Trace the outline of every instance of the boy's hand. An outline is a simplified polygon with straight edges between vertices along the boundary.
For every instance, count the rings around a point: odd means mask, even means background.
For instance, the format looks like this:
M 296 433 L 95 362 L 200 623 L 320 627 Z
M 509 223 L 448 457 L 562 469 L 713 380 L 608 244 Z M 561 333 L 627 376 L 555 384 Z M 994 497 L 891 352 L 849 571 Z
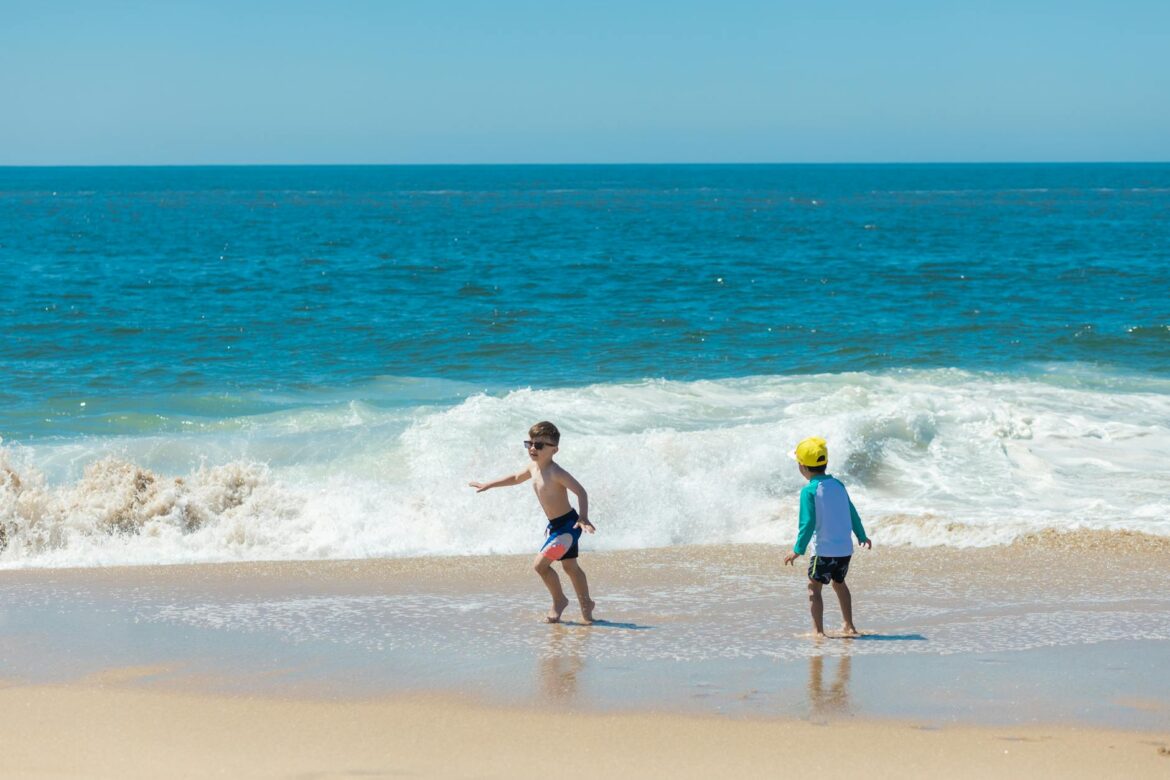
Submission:
M 799 557 L 795 552 L 787 554 L 783 560 L 784 565 L 794 565 L 794 561 Z
M 470 482 L 469 485 L 471 487 L 476 488 L 476 492 L 483 492 L 488 489 L 489 489 L 489 485 L 485 483 L 475 482 Z
M 867 539 L 863 542 L 859 542 L 859 546 L 863 546 L 867 549 L 872 549 L 872 540 Z
M 595 526 L 585 517 L 581 517 L 575 525 L 577 527 L 592 534 L 596 532 Z

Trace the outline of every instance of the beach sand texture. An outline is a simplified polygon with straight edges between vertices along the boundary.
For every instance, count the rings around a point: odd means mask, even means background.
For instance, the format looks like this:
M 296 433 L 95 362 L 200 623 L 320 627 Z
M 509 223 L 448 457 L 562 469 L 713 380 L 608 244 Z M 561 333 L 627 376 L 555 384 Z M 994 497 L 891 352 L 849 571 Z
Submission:
M 598 600 L 599 625 L 540 625 L 546 597 L 525 556 L 268 563 L 0 572 L 5 776 L 450 777 L 598 776 L 769 777 L 811 771 L 831 753 L 834 770 L 872 776 L 1167 776 L 1170 765 L 1170 685 L 1162 671 L 1170 657 L 1170 541 L 1133 534 L 1046 534 L 995 549 L 883 548 L 859 553 L 850 575 L 861 639 L 810 639 L 802 570 L 779 567 L 782 550 L 768 546 L 712 546 L 591 554 L 584 559 Z M 836 625 L 836 603 L 826 600 L 827 625 Z
M 961 727 L 927 728 L 911 723 L 852 721 L 826 725 L 794 720 L 742 721 L 667 713 L 573 713 L 487 707 L 457 701 L 413 698 L 355 702 L 193 695 L 88 685 L 0 688 L 0 709 L 6 714 L 4 776 L 131 778 L 182 777 L 291 778 L 739 777 L 756 778 L 800 775 L 831 764 L 834 773 L 858 777 L 1163 777 L 1170 768 L 1170 740 L 1150 734 L 1064 727 L 988 728 Z

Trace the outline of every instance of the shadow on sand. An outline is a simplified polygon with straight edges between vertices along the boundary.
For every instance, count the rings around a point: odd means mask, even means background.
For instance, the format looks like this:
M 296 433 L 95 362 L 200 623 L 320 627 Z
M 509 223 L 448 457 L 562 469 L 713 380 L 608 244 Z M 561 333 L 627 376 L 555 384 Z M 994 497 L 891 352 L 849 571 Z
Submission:
M 557 625 L 576 627 L 599 628 L 604 628 L 628 630 L 649 630 L 654 628 L 653 626 L 643 625 L 627 622 L 617 622 L 601 619 L 596 619 L 591 625 L 576 621 L 564 620 Z

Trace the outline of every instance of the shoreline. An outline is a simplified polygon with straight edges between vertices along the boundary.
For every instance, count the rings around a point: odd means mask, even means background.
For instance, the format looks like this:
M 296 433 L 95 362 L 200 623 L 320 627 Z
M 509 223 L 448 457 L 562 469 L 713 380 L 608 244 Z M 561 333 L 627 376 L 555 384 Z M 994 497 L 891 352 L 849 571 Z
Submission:
M 219 694 L 357 699 L 434 693 L 468 695 L 490 704 L 532 706 L 544 701 L 583 712 L 665 711 L 733 717 L 855 717 L 995 725 L 1053 722 L 1089 727 L 1170 728 L 1170 681 L 1149 674 L 1170 652 L 1170 542 L 1135 551 L 1129 540 L 1077 535 L 991 549 L 964 550 L 889 548 L 860 552 L 849 574 L 860 638 L 812 640 L 801 568 L 779 566 L 779 548 L 738 545 L 590 553 L 583 561 L 599 604 L 597 625 L 582 626 L 571 604 L 565 624 L 542 624 L 547 597 L 526 556 L 227 564 L 0 572 L 0 657 L 7 678 L 24 685 L 69 683 L 109 669 L 160 668 L 141 685 Z M 826 605 L 827 626 L 839 620 L 832 595 Z
M 228 560 L 185 560 L 163 563 L 95 563 L 91 565 L 51 565 L 29 564 L 0 566 L 0 586 L 6 576 L 84 576 L 105 574 L 140 578 L 144 581 L 158 581 L 173 577 L 173 573 L 203 570 L 241 576 L 315 575 L 313 567 L 332 568 L 334 572 L 368 576 L 378 570 L 394 569 L 425 572 L 434 564 L 481 564 L 486 561 L 531 561 L 531 553 L 519 553 L 404 555 L 399 556 L 319 558 L 271 558 Z M 939 545 L 878 544 L 873 551 L 855 547 L 855 554 L 883 553 L 928 555 L 932 553 L 981 555 L 1027 550 L 1063 555 L 1104 553 L 1110 556 L 1135 550 L 1139 556 L 1162 555 L 1170 559 L 1170 536 L 1134 530 L 1075 529 L 1071 530 L 1040 529 L 1020 535 L 1005 543 L 955 546 Z M 777 568 L 792 542 L 734 542 L 700 543 L 640 547 L 615 550 L 586 550 L 583 561 L 599 557 L 647 555 L 712 551 L 763 550 L 774 556 Z M 892 515 L 883 522 L 893 524 L 914 522 L 915 518 Z M 875 533 L 888 526 L 878 523 Z
M 1112 775 L 1153 776 L 1170 770 L 1170 681 L 1155 673 L 1170 651 L 1170 543 L 1134 551 L 1131 540 L 1074 536 L 982 550 L 882 548 L 860 554 L 849 576 L 861 638 L 810 640 L 802 570 L 779 566 L 778 547 L 730 545 L 588 554 L 583 560 L 599 605 L 597 625 L 541 624 L 547 597 L 525 556 L 187 565 L 183 566 L 0 571 L 0 703 L 11 745 L 2 775 L 110 777 L 324 777 L 358 776 L 490 777 L 584 776 L 774 777 L 783 764 L 807 765 L 824 744 L 833 745 L 832 766 L 868 777 L 1025 775 L 1089 778 Z M 836 621 L 835 602 L 828 598 L 825 616 Z

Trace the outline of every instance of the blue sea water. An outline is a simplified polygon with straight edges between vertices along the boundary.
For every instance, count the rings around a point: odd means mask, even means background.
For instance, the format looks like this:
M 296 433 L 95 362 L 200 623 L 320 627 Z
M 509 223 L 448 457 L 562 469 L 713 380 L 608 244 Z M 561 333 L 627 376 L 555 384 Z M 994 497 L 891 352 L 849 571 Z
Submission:
M 232 545 L 229 529 L 191 556 L 334 556 L 528 549 L 502 525 L 520 503 L 499 507 L 501 534 L 468 551 L 456 524 L 441 538 L 420 538 L 419 528 L 479 505 L 437 498 L 451 485 L 511 463 L 495 450 L 521 437 L 530 421 L 554 415 L 607 465 L 656 436 L 665 436 L 661 473 L 595 475 L 616 495 L 651 477 L 670 483 L 719 470 L 711 454 L 755 435 L 775 444 L 736 467 L 788 450 L 791 436 L 828 430 L 838 436 L 837 462 L 890 518 L 938 513 L 953 521 L 981 522 L 985 492 L 978 482 L 921 489 L 908 476 L 931 463 L 943 473 L 1048 468 L 1060 494 L 1087 477 L 1071 465 L 1095 458 L 1111 469 L 1131 468 L 1123 441 L 1138 442 L 1145 456 L 1170 454 L 1170 276 L 1170 164 L 1101 165 L 779 165 L 95 168 L 0 168 L 0 322 L 0 425 L 9 471 L 24 478 L 0 503 L 13 562 L 65 556 L 105 522 L 123 533 L 101 548 L 128 544 L 124 531 L 160 521 L 187 543 L 237 511 L 281 536 L 298 522 L 314 528 L 305 547 Z M 758 525 L 744 514 L 713 524 L 695 515 L 732 502 L 758 511 L 790 487 L 769 466 L 708 507 L 701 497 L 615 501 L 618 545 L 735 540 Z M 174 501 L 191 506 L 194 474 L 229 468 L 207 485 L 248 484 L 242 504 L 204 507 L 199 518 L 176 519 L 176 503 L 145 516 L 108 508 L 112 494 L 85 482 L 97 461 L 103 487 L 143 471 L 163 483 L 187 475 Z M 1168 485 L 1137 477 L 1130 526 L 1158 533 Z M 665 535 L 638 532 L 631 503 L 645 512 L 663 506 Z M 1053 511 L 1091 525 L 1100 511 L 1088 496 Z M 294 486 L 332 497 L 314 510 Z M 323 528 L 342 515 L 346 542 Z M 1013 455 L 1011 442 L 1045 440 Z M 412 450 L 449 446 L 445 458 Z M 256 490 L 282 494 L 264 505 Z M 399 535 L 384 531 L 410 516 Z

